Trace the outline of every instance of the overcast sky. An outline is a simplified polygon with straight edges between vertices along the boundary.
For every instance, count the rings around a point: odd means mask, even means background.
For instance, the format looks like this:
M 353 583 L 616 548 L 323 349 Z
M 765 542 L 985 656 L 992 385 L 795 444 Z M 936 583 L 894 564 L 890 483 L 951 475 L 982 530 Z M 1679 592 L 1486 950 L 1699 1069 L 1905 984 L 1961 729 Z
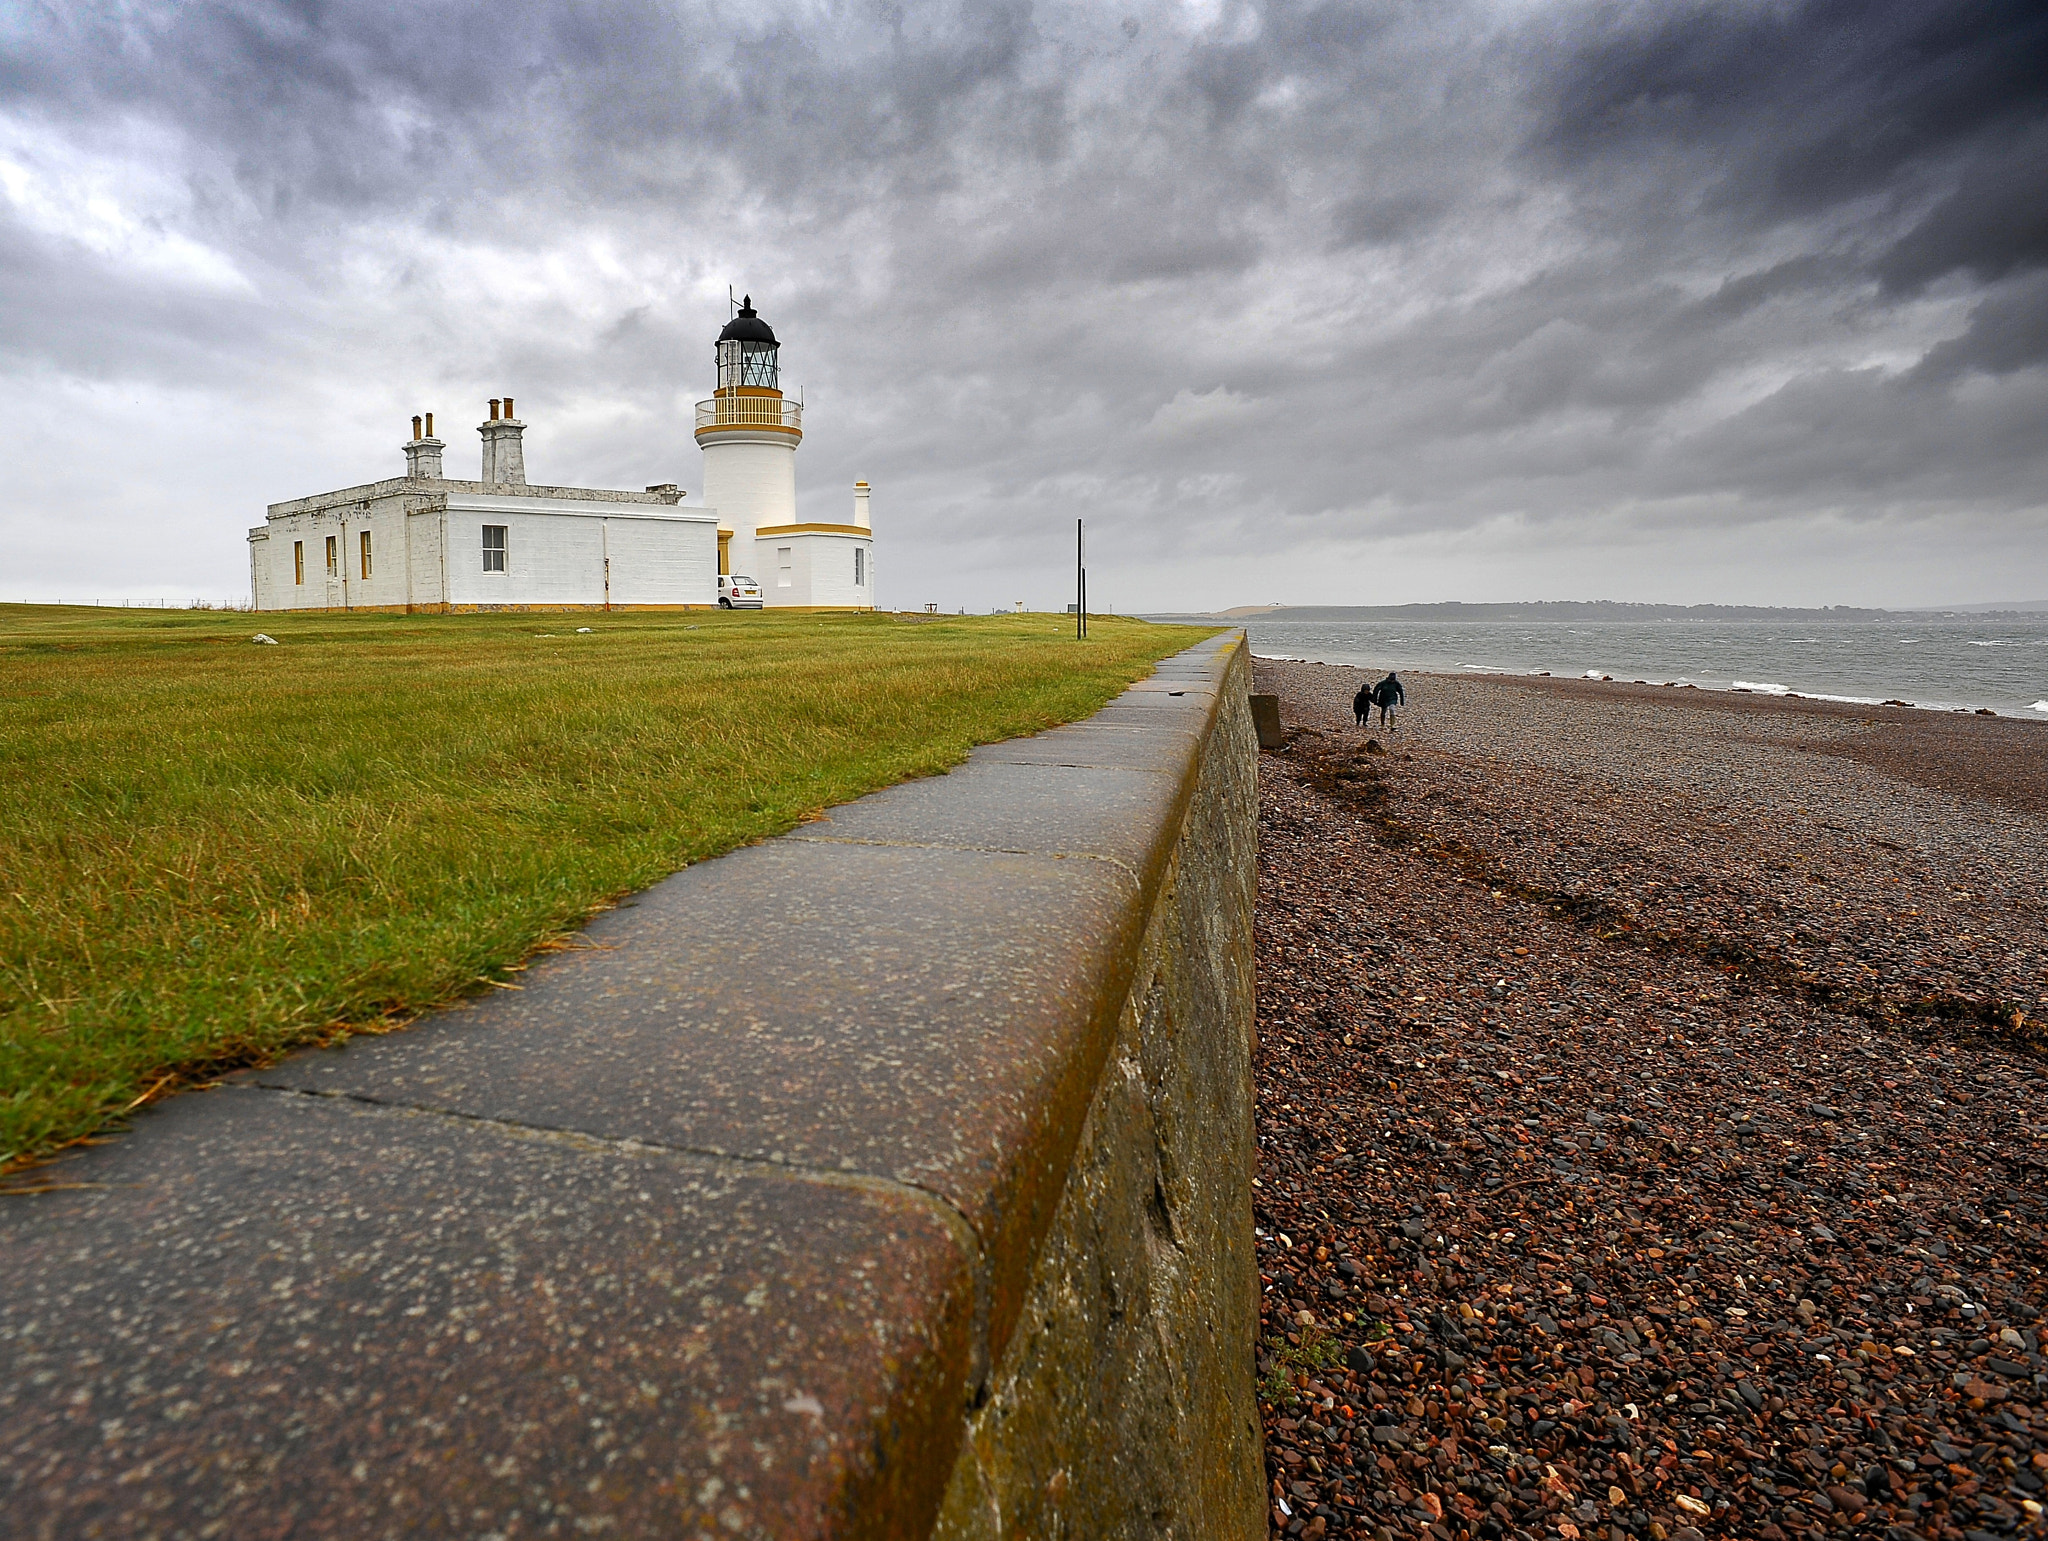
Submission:
M 532 480 L 589 486 L 702 485 L 689 405 L 707 392 L 729 284 L 753 294 L 809 407 L 798 472 L 804 518 L 843 519 L 855 478 L 871 480 L 884 604 L 1063 604 L 1075 517 L 1091 525 L 1091 599 L 1120 608 L 1601 597 L 1684 602 L 1915 604 L 2048 597 L 2048 10 L 2037 3 L 1605 3 L 779 4 L 70 1 L 0 9 L 0 393 L 10 440 L 0 524 L 0 599 L 247 598 L 246 532 L 270 502 L 399 473 L 411 413 L 435 410 L 452 474 L 474 476 L 487 397 L 517 397 Z

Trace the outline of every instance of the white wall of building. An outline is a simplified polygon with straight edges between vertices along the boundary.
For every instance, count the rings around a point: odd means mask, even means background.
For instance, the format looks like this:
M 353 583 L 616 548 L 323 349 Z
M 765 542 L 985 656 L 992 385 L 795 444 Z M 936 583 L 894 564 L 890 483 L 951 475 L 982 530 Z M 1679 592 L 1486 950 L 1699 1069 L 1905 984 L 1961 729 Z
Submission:
M 546 506 L 543 499 L 450 496 L 447 514 L 448 602 L 459 607 L 511 605 L 591 605 L 606 601 L 606 557 L 610 557 L 611 604 L 715 605 L 716 515 L 712 510 L 646 515 L 625 505 Z M 507 530 L 505 571 L 484 570 L 483 530 L 489 524 Z
M 615 605 L 670 604 L 716 604 L 716 514 L 705 513 L 689 519 L 609 517 L 605 519 L 611 571 L 610 602 Z
M 683 513 L 661 504 L 453 494 L 422 509 L 416 494 L 275 517 L 251 544 L 252 600 L 259 609 L 318 609 L 551 605 L 604 605 L 609 556 L 610 603 L 617 605 L 715 605 L 717 510 L 701 507 Z M 507 529 L 506 570 L 488 573 L 483 566 L 483 529 L 488 523 Z M 372 545 L 369 577 L 363 576 L 361 536 L 367 531 Z M 327 538 L 336 540 L 336 571 L 327 569 Z M 296 546 L 304 547 L 303 582 L 297 581 Z
M 248 535 L 252 605 L 259 610 L 277 608 L 269 602 L 270 585 L 268 535 L 267 528 L 251 529 Z
M 407 507 L 420 501 L 417 496 L 387 495 L 332 509 L 279 516 L 268 521 L 263 539 L 252 539 L 252 602 L 262 610 L 404 607 L 413 590 L 408 563 Z M 362 535 L 370 534 L 370 573 L 362 574 Z M 335 569 L 328 568 L 327 541 L 335 541 Z M 303 548 L 303 582 L 297 558 Z
M 447 513 L 447 549 L 449 560 L 449 602 L 455 606 L 560 605 L 601 602 L 603 594 L 603 539 L 600 519 L 538 514 L 517 508 L 456 507 L 452 501 Z M 501 572 L 484 569 L 483 532 L 487 525 L 506 529 L 505 567 Z
M 863 534 L 801 529 L 779 534 L 771 527 L 759 534 L 758 542 L 764 602 L 769 606 L 873 608 L 874 589 L 872 579 L 872 538 Z M 860 551 L 861 582 L 856 583 L 855 552 Z
M 444 603 L 447 590 L 446 552 L 443 540 L 445 513 L 437 507 L 413 514 L 407 521 L 408 603 L 417 606 L 430 606 Z

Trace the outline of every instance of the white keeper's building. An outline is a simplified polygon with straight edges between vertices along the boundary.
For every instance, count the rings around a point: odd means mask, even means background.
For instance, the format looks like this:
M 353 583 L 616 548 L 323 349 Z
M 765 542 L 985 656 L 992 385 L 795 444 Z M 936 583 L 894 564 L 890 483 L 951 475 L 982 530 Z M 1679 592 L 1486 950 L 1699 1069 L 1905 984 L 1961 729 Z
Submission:
M 698 505 L 671 483 L 636 492 L 529 485 L 525 473 L 523 431 L 510 396 L 492 400 L 483 424 L 480 476 L 474 481 L 447 478 L 431 413 L 414 418 L 402 476 L 269 506 L 265 523 L 249 532 L 252 601 L 257 610 L 319 609 L 432 611 L 709 608 L 720 603 L 718 574 L 754 577 L 766 608 L 872 609 L 875 601 L 868 483 L 856 482 L 850 523 L 798 522 L 794 457 L 802 439 L 802 407 L 780 390 L 778 341 L 747 300 L 715 344 L 716 380 L 713 396 L 696 406 L 695 438 L 703 453 L 705 497 Z

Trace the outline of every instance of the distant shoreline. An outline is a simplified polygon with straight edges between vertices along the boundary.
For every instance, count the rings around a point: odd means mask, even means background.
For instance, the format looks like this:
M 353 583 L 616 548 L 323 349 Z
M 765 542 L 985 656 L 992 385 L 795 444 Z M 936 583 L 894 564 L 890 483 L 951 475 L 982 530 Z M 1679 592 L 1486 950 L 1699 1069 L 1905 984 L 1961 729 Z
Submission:
M 2037 619 L 2048 612 L 2048 600 L 2028 601 L 2009 609 L 1963 608 L 1899 610 L 1834 606 L 1819 608 L 1646 604 L 1611 601 L 1551 601 L 1520 603 L 1478 603 L 1450 602 L 1380 606 L 1241 606 L 1218 612 L 1146 613 L 1137 618 L 1158 622 L 1240 622 L 1253 619 L 1322 622 L 1446 621 L 1457 622 L 1522 621 L 1646 621 L 1669 620 L 1858 622 L 1949 618 L 1978 620 Z
M 1896 698 L 1886 699 L 1796 690 L 1777 684 L 1720 683 L 1690 680 L 1670 680 L 1606 673 L 1563 673 L 1467 665 L 1459 670 L 1425 665 L 1404 667 L 1403 677 L 1427 679 L 1483 679 L 1541 687 L 1582 687 L 1619 686 L 1647 692 L 1697 692 L 1708 697 L 1743 697 L 1753 703 L 1780 703 L 1846 715 L 1867 714 L 1874 711 L 1962 715 L 2048 728 L 2048 720 L 2027 716 L 2019 711 L 1946 702 L 1920 702 Z M 1354 665 L 1280 654 L 1253 653 L 1254 661 L 1350 670 L 1363 675 L 1378 672 Z M 1647 694 L 1645 699 L 1674 699 Z

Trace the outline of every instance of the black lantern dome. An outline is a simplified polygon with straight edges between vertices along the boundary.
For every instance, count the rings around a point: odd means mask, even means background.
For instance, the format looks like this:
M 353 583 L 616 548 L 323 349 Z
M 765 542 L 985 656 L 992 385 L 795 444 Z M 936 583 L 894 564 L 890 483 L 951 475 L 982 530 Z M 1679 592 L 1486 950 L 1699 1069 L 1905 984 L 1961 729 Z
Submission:
M 749 295 L 744 297 L 737 314 L 722 331 L 715 347 L 717 367 L 717 391 L 725 394 L 745 387 L 779 392 L 779 345 L 771 327 L 756 314 Z

